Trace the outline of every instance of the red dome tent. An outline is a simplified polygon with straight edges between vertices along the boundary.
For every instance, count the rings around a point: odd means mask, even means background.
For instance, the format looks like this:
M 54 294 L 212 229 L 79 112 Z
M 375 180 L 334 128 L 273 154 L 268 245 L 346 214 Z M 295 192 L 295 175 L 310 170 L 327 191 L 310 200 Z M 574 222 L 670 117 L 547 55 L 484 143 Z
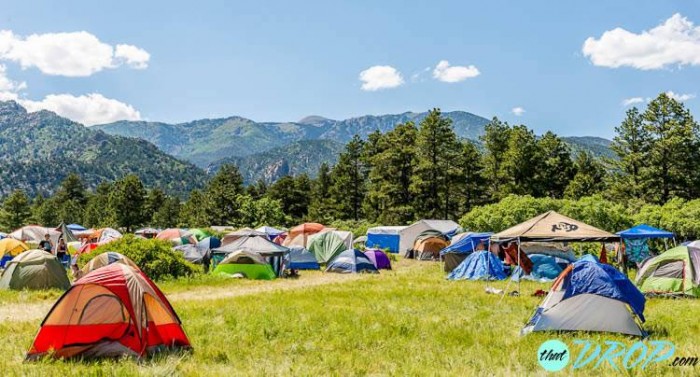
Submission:
M 151 280 L 142 272 L 123 264 L 114 263 L 93 271 L 76 282 L 57 302 L 45 318 L 30 350 L 27 355 L 27 359 L 35 359 L 47 354 L 57 357 L 113 357 L 128 355 L 140 357 L 164 347 L 190 348 L 189 341 L 174 310 L 163 294 Z

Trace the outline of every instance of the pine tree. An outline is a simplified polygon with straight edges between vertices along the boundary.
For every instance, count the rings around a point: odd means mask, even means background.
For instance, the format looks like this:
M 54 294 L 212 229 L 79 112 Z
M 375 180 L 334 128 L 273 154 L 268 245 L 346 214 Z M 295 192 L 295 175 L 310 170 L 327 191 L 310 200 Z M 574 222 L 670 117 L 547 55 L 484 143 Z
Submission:
M 591 196 L 604 190 L 605 174 L 606 174 L 604 166 L 597 160 L 587 152 L 582 151 L 578 153 L 575 163 L 575 167 L 576 173 L 566 189 L 565 194 L 566 198 L 579 200 L 582 197 Z
M 380 139 L 378 152 L 368 159 L 370 167 L 368 175 L 368 190 L 365 202 L 366 206 L 365 211 L 369 220 L 389 224 L 404 224 L 415 220 L 415 212 L 413 206 L 413 197 L 410 187 L 413 175 L 413 164 L 416 157 L 416 147 L 417 129 L 411 121 L 397 126 L 392 130 L 388 132 Z
M 206 206 L 206 199 L 200 190 L 191 190 L 188 200 L 181 206 L 179 218 L 179 225 L 186 227 L 207 227 L 211 225 L 207 212 Z
M 456 188 L 457 192 L 461 194 L 461 213 L 467 213 L 476 205 L 482 204 L 486 201 L 487 193 L 485 187 L 485 180 L 483 173 L 482 158 L 476 146 L 471 141 L 464 141 L 462 145 L 461 153 L 458 160 L 460 173 L 457 187 Z
M 541 166 L 537 173 L 537 178 L 539 182 L 536 183 L 537 189 L 533 194 L 540 196 L 547 196 L 553 198 L 562 198 L 569 183 L 575 174 L 574 165 L 568 145 L 556 135 L 549 131 L 537 140 L 537 146 L 539 150 L 539 158 Z
M 289 216 L 294 223 L 299 223 L 306 217 L 311 197 L 311 182 L 309 178 L 306 174 L 302 174 L 297 177 L 285 176 L 279 179 L 268 188 L 267 195 L 268 198 L 279 201 L 283 212 Z
M 243 182 L 243 178 L 236 166 L 231 164 L 226 164 L 221 166 L 219 170 L 216 174 L 210 181 L 204 191 L 205 203 L 206 212 L 209 220 L 207 225 L 229 225 L 233 223 L 239 215 L 239 204 L 237 200 L 238 195 L 244 194 Z
M 87 201 L 85 185 L 79 175 L 75 173 L 71 173 L 63 180 L 55 196 L 55 197 L 59 204 L 71 200 L 75 202 L 81 207 L 85 205 Z
M 330 168 L 328 164 L 323 162 L 319 168 L 317 177 L 312 183 L 312 190 L 308 212 L 308 216 L 311 221 L 326 223 L 332 221 L 332 208 L 330 193 L 331 185 Z
M 349 219 L 358 220 L 363 217 L 362 204 L 364 200 L 366 192 L 366 167 L 364 161 L 364 141 L 356 134 L 351 141 L 347 144 L 344 151 L 340 154 L 338 162 L 332 170 L 330 175 L 332 180 L 331 191 L 331 200 L 332 200 L 335 218 L 345 220 Z
M 147 192 L 138 176 L 134 175 L 128 175 L 122 179 L 115 182 L 113 191 L 110 195 L 110 204 L 115 214 L 115 219 L 118 226 L 125 228 L 128 233 L 132 232 L 135 228 L 144 224 L 149 220 L 146 216 L 145 206 L 147 198 L 146 199 Z
M 663 93 L 648 104 L 647 109 L 642 116 L 644 121 L 644 130 L 652 136 L 648 157 L 644 162 L 647 182 L 655 182 L 647 189 L 647 200 L 662 204 L 674 197 L 689 199 L 699 192 L 693 185 L 699 181 L 700 155 L 698 151 L 698 127 L 689 111 L 685 109 L 682 103 Z
M 152 223 L 155 215 L 164 204 L 167 198 L 165 194 L 162 190 L 158 188 L 154 188 L 148 192 L 146 201 L 145 212 L 144 216 L 149 220 L 149 223 Z
M 179 199 L 175 197 L 170 197 L 168 196 L 163 199 L 162 203 L 153 214 L 151 224 L 156 227 L 163 228 L 171 228 L 176 227 L 179 223 L 179 219 L 181 208 L 181 204 Z
M 0 226 L 7 231 L 11 231 L 26 225 L 28 220 L 31 218 L 31 210 L 28 198 L 23 190 L 16 189 L 4 200 L 0 214 Z
M 487 182 L 489 188 L 491 199 L 496 200 L 502 198 L 504 194 L 502 193 L 501 186 L 505 178 L 502 167 L 504 158 L 508 145 L 511 127 L 506 123 L 500 121 L 496 116 L 485 126 L 484 133 L 480 138 L 485 148 L 485 152 L 482 157 L 484 170 L 483 175 Z
M 652 137 L 644 125 L 642 116 L 636 107 L 627 111 L 625 120 L 615 130 L 616 134 L 610 147 L 619 158 L 610 161 L 614 169 L 611 178 L 611 192 L 614 197 L 624 200 L 634 198 L 642 198 L 646 192 L 647 187 L 645 173 L 646 166 L 648 162 L 652 141 Z
M 456 218 L 457 215 L 454 210 L 459 204 L 454 194 L 453 188 L 459 176 L 457 169 L 457 157 L 461 148 L 452 127 L 451 120 L 442 116 L 439 109 L 433 109 L 421 122 L 417 135 L 416 144 L 416 161 L 410 187 L 414 200 L 414 204 L 418 217 L 427 218 Z
M 83 225 L 89 227 L 97 228 L 101 227 L 112 226 L 116 223 L 116 214 L 110 203 L 110 195 L 114 188 L 114 184 L 106 182 L 101 182 L 96 188 L 94 194 L 88 195 L 87 202 L 83 216 Z
M 540 150 L 537 144 L 537 138 L 532 130 L 523 125 L 512 126 L 508 134 L 507 148 L 504 153 L 501 165 L 501 173 L 499 173 L 501 180 L 499 191 L 500 193 L 499 197 L 504 197 L 510 194 L 525 195 L 542 196 L 543 193 L 539 186 L 538 173 L 542 168 L 542 162 L 540 158 Z

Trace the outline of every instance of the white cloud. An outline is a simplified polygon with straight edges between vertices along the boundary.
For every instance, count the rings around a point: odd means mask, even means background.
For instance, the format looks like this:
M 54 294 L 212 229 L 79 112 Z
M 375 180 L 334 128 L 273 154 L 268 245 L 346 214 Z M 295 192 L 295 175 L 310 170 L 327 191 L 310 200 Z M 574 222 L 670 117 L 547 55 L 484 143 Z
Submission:
M 644 102 L 644 98 L 640 97 L 630 97 L 632 98 L 627 98 L 622 101 L 622 106 L 625 107 L 631 106 L 637 104 L 642 103 Z
M 618 27 L 604 32 L 599 39 L 592 37 L 587 38 L 582 47 L 583 54 L 590 59 L 593 65 L 614 68 L 626 66 L 644 70 L 660 69 L 670 65 L 700 65 L 700 27 L 695 27 L 693 23 L 681 15 L 676 13 L 663 23 L 651 29 L 637 34 Z
M 695 98 L 697 96 L 694 94 L 684 94 L 676 93 L 672 91 L 667 91 L 666 94 L 669 97 L 677 101 L 682 102 Z
M 6 76 L 6 66 L 0 63 L 0 92 L 8 92 L 15 93 L 26 88 L 26 82 L 16 82 L 12 80 Z
M 115 48 L 109 44 L 102 42 L 95 36 L 85 31 L 56 33 L 34 34 L 25 37 L 19 36 L 8 30 L 1 30 L 0 35 L 0 59 L 19 63 L 23 69 L 35 67 L 45 74 L 74 77 L 89 76 L 104 69 L 117 67 L 124 63 L 134 68 L 142 69 L 147 67 L 150 56 L 145 50 L 131 45 L 119 44 Z
M 141 120 L 140 113 L 131 106 L 127 104 L 114 99 L 107 98 L 100 94 L 96 93 L 85 95 L 75 96 L 68 94 L 55 94 L 47 95 L 42 101 L 21 100 L 17 101 L 30 112 L 42 110 L 48 110 L 70 119 L 88 126 L 98 124 L 108 123 L 120 120 Z
M 514 107 L 511 111 L 514 115 L 519 116 L 521 116 L 526 112 L 524 108 L 520 107 Z
M 150 58 L 150 54 L 146 51 L 138 47 L 132 45 L 122 44 L 117 44 L 115 50 L 114 58 L 120 59 L 124 61 L 131 67 L 137 69 L 143 69 L 147 68 Z
M 438 80 L 443 82 L 454 83 L 478 76 L 480 73 L 478 69 L 474 65 L 464 66 L 451 66 L 447 60 L 441 60 L 436 66 L 433 71 L 433 77 Z
M 399 71 L 390 66 L 377 65 L 360 72 L 359 78 L 363 83 L 360 89 L 367 91 L 375 91 L 383 89 L 395 88 L 403 84 L 404 80 Z

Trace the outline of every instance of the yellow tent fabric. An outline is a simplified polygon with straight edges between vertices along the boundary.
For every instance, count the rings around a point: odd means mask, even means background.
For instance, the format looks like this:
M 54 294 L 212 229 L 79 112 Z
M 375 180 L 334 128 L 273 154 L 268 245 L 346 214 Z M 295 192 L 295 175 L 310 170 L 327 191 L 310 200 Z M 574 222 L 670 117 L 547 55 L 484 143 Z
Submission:
M 25 251 L 29 250 L 29 247 L 24 242 L 11 238 L 7 238 L 0 240 L 0 258 L 6 255 L 10 255 L 10 256 L 14 257 Z
M 495 242 L 504 242 L 519 239 L 523 241 L 560 242 L 612 242 L 620 240 L 619 236 L 565 216 L 553 211 L 549 211 L 503 231 L 493 235 L 490 239 Z

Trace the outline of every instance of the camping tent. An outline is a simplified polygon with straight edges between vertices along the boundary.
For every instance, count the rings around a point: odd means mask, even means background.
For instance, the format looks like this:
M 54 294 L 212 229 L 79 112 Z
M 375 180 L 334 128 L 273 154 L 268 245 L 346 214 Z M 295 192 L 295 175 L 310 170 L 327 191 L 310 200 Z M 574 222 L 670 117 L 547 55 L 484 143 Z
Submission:
M 158 229 L 148 227 L 146 228 L 142 228 L 135 231 L 134 234 L 148 239 L 153 238 L 160 232 Z
M 155 237 L 157 239 L 170 241 L 173 245 L 192 244 L 196 244 L 197 241 L 193 235 L 188 231 L 183 229 L 174 228 L 170 228 L 162 231 L 158 233 Z
M 289 230 L 287 236 L 284 240 L 283 245 L 286 246 L 298 246 L 307 247 L 309 242 L 309 237 L 314 234 L 318 233 L 325 229 L 324 225 L 317 223 L 305 223 L 297 226 Z
M 470 254 L 448 275 L 447 279 L 452 280 L 502 280 L 506 278 L 502 262 L 491 252 L 484 250 L 479 250 Z
M 444 261 L 444 271 L 448 273 L 455 269 L 464 259 L 482 245 L 482 249 L 487 249 L 489 244 L 489 239 L 492 233 L 475 233 L 470 232 L 457 235 L 451 239 L 450 245 L 444 248 L 439 252 Z
M 26 289 L 43 289 L 56 288 L 65 290 L 71 286 L 65 269 L 55 256 L 42 250 L 29 250 L 23 252 L 7 263 L 6 268 L 0 277 L 0 288 L 17 290 Z
M 392 269 L 390 260 L 388 256 L 381 250 L 377 249 L 367 249 L 364 253 L 367 257 L 374 265 L 378 270 L 382 269 L 386 269 L 390 270 Z
M 277 275 L 280 277 L 283 271 L 284 256 L 289 252 L 288 248 L 274 243 L 268 240 L 267 237 L 243 237 L 227 245 L 212 249 L 212 258 L 215 264 L 222 260 L 229 254 L 236 251 L 241 250 L 247 251 L 258 254 L 265 257 Z
M 345 273 L 360 273 L 364 272 L 369 273 L 378 273 L 378 270 L 365 254 L 355 249 L 349 249 L 337 255 L 330 263 L 329 261 L 326 272 Z
M 120 238 L 122 237 L 122 233 L 112 228 L 100 228 L 102 229 L 97 229 L 88 234 L 81 237 L 88 238 L 89 241 L 100 244 L 104 244 Z
M 201 240 L 210 236 L 211 235 L 208 231 L 201 229 L 197 228 L 193 228 L 188 230 L 189 234 L 194 237 L 197 242 Z
M 367 230 L 367 239 L 365 243 L 366 247 L 370 248 L 387 249 L 393 253 L 398 253 L 400 250 L 401 231 L 405 229 L 405 226 L 383 226 L 379 227 L 374 227 Z
M 63 238 L 66 243 L 79 241 L 77 237 L 74 234 L 72 229 L 64 223 L 63 222 L 55 229 L 60 232 L 61 232 L 61 238 Z
M 163 347 L 180 348 L 190 348 L 190 343 L 173 308 L 155 284 L 142 272 L 120 263 L 114 263 L 91 272 L 79 280 L 59 299 L 42 322 L 41 327 L 27 355 L 27 359 L 37 359 L 47 354 L 57 358 L 86 357 L 117 357 L 129 355 L 138 357 L 158 351 Z
M 514 226 L 491 236 L 491 241 L 499 243 L 518 240 L 522 242 L 532 241 L 547 242 L 616 242 L 620 240 L 619 236 L 613 234 L 581 222 L 562 215 L 554 211 L 548 211 L 522 223 Z
M 317 261 L 323 264 L 327 263 L 343 251 L 352 248 L 352 233 L 344 231 L 338 231 L 334 230 L 320 233 L 313 235 L 309 243 L 308 250 L 315 256 Z
M 688 246 L 678 246 L 644 262 L 637 273 L 636 283 L 642 292 L 654 294 L 683 295 L 695 297 L 700 297 L 700 248 Z
M 268 238 L 266 233 L 261 231 L 256 230 L 249 228 L 241 228 L 241 229 L 228 233 L 222 238 L 221 243 L 225 246 L 239 239 L 249 237 L 263 237 Z
M 227 255 L 214 269 L 213 273 L 225 275 L 234 275 L 239 274 L 245 278 L 257 280 L 271 280 L 275 278 L 276 274 L 269 263 L 259 254 L 250 251 L 242 250 L 237 250 Z
M 96 256 L 83 266 L 81 270 L 83 274 L 83 276 L 97 269 L 108 265 L 114 263 L 120 263 L 131 267 L 136 269 L 140 269 L 132 260 L 125 256 L 119 253 L 115 252 L 105 252 Z
M 404 252 L 404 253 L 412 248 L 417 237 L 425 231 L 430 230 L 437 231 L 449 237 L 461 231 L 461 227 L 456 222 L 449 220 L 420 220 L 415 223 L 406 227 L 399 232 L 400 238 L 399 252 Z
M 644 314 L 645 298 L 626 276 L 610 265 L 600 263 L 591 258 L 584 257 L 565 269 L 553 283 L 551 290 L 523 330 L 523 334 L 535 331 L 591 331 L 610 332 L 641 336 L 646 336 L 637 319 L 644 323 Z
M 290 269 L 297 270 L 319 270 L 320 266 L 314 255 L 309 251 L 301 247 L 292 247 L 288 253 L 286 266 Z
M 39 242 L 45 239 L 45 235 L 49 234 L 52 244 L 56 245 L 61 234 L 62 233 L 52 228 L 48 228 L 36 225 L 29 225 L 18 229 L 9 234 L 10 237 L 32 245 L 29 246 L 38 246 Z
M 440 253 L 440 251 L 449 245 L 449 241 L 447 237 L 440 232 L 435 230 L 426 230 L 416 238 L 413 247 L 404 256 L 408 258 L 415 258 L 419 260 L 438 260 Z
M 0 267 L 4 268 L 7 262 L 8 262 L 21 253 L 25 251 L 29 250 L 29 248 L 24 242 L 11 238 L 5 238 L 0 240 Z
M 273 240 L 278 236 L 284 233 L 285 231 L 273 227 L 267 226 L 262 226 L 255 229 L 256 231 L 261 232 L 266 234 L 269 240 Z
M 366 245 L 367 237 L 368 236 L 359 236 L 352 241 L 352 245 L 353 247 L 358 246 L 363 247 Z

